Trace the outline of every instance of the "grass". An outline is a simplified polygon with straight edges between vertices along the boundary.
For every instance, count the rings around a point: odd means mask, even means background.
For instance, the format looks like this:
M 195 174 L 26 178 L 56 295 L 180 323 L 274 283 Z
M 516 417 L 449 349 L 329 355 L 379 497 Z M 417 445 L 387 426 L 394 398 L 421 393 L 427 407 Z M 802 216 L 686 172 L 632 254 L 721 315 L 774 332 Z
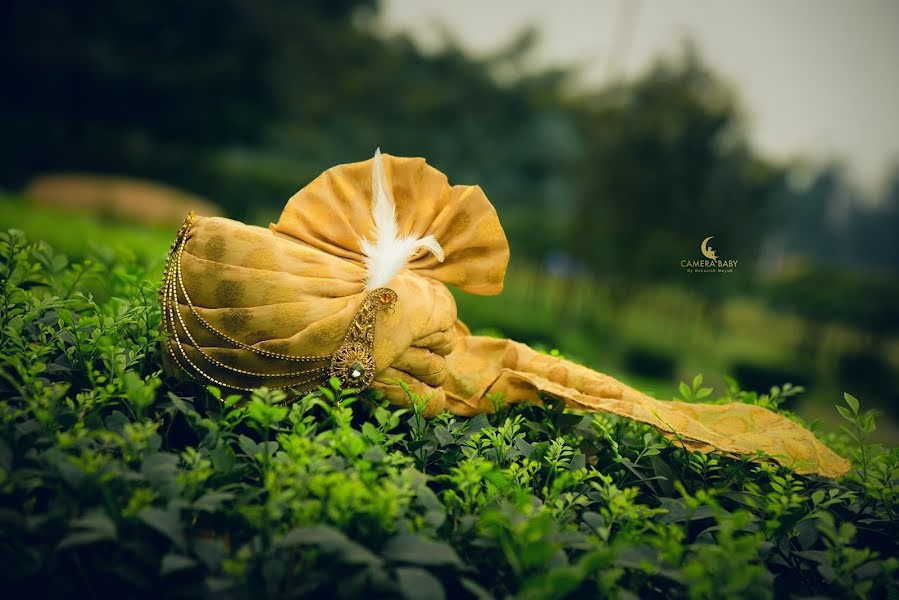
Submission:
M 0 231 L 13 228 L 23 231 L 30 236 L 46 241 L 58 251 L 75 258 L 87 256 L 94 248 L 108 249 L 118 253 L 124 253 L 153 264 L 160 272 L 167 250 L 173 239 L 173 230 L 168 228 L 151 228 L 135 224 L 126 224 L 76 212 L 63 212 L 57 209 L 35 206 L 20 196 L 0 192 Z

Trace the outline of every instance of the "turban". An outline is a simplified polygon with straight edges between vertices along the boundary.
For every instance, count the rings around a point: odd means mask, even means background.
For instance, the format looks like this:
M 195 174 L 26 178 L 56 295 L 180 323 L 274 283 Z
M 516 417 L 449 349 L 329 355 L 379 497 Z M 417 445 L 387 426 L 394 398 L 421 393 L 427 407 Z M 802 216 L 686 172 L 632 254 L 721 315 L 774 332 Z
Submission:
M 500 393 L 507 403 L 540 403 L 542 397 L 556 398 L 573 410 L 613 414 L 653 426 L 690 450 L 754 456 L 761 452 L 770 459 L 804 473 L 840 476 L 850 465 L 796 422 L 761 407 L 742 403 L 706 404 L 656 400 L 609 376 L 511 340 L 472 335 L 459 318 L 448 284 L 470 294 L 493 295 L 501 292 L 510 250 L 496 211 L 478 186 L 450 185 L 446 176 L 421 159 L 376 154 L 373 159 L 330 168 L 289 199 L 278 221 L 265 229 L 224 218 L 188 215 L 172 246 L 161 289 L 165 371 L 178 377 L 185 373 L 229 390 L 246 391 L 262 386 L 303 394 L 337 376 L 347 387 L 381 389 L 392 404 L 409 406 L 411 393 L 424 399 L 426 417 L 446 411 L 463 417 L 493 411 L 492 393 Z

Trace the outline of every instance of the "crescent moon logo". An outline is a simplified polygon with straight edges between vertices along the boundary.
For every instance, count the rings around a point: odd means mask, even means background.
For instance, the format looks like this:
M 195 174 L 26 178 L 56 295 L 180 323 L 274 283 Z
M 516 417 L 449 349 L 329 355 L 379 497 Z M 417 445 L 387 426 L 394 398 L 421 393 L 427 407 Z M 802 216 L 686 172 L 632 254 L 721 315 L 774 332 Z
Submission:
M 709 236 L 703 240 L 700 247 L 702 254 L 707 258 L 713 260 L 717 259 L 716 251 L 707 244 L 715 236 Z

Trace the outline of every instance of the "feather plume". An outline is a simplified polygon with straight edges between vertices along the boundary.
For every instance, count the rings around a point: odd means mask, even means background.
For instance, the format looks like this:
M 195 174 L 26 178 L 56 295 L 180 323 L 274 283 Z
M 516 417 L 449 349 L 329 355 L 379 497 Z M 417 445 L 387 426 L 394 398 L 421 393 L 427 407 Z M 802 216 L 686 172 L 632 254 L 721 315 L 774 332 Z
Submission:
M 397 272 L 405 266 L 412 255 L 421 248 L 429 250 L 442 263 L 444 259 L 444 252 L 436 238 L 432 235 L 419 238 L 413 235 L 400 236 L 392 190 L 387 180 L 379 147 L 374 154 L 372 173 L 372 215 L 375 228 L 373 241 L 362 239 L 361 245 L 367 270 L 366 290 L 372 290 L 387 285 Z

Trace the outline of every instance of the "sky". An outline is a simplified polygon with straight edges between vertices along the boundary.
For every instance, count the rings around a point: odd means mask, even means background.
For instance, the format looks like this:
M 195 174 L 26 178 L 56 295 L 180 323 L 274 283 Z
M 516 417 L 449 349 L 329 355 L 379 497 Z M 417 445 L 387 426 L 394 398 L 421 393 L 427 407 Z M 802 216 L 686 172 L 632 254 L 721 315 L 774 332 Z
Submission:
M 575 65 L 580 68 L 583 86 L 597 86 L 614 76 L 638 76 L 657 56 L 679 52 L 685 38 L 693 39 L 705 60 L 737 89 L 748 119 L 750 136 L 760 150 L 780 160 L 804 156 L 816 161 L 837 160 L 847 165 L 851 179 L 872 192 L 882 185 L 892 165 L 899 164 L 899 0 L 382 0 L 381 27 L 388 32 L 407 32 L 426 49 L 439 45 L 444 29 L 477 56 L 502 47 L 527 26 L 536 25 L 542 39 L 535 52 L 535 65 Z

